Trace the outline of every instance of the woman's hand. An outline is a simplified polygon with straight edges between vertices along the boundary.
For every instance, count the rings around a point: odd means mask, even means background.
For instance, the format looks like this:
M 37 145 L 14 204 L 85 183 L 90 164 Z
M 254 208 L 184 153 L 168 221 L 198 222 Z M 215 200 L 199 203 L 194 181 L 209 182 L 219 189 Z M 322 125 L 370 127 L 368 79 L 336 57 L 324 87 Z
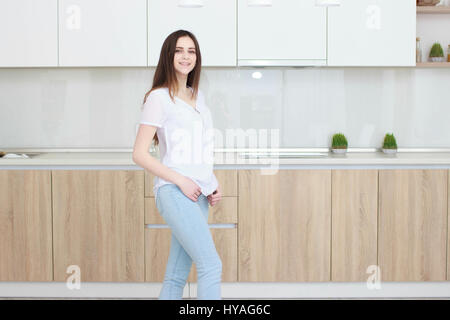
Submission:
M 201 189 L 194 181 L 189 178 L 185 176 L 183 176 L 183 177 L 178 185 L 178 186 L 185 195 L 190 199 L 195 202 L 199 199 L 198 198 L 201 194 Z
M 213 206 L 221 200 L 222 194 L 219 187 L 217 187 L 217 189 L 211 194 L 207 196 L 207 200 L 208 199 L 210 205 Z

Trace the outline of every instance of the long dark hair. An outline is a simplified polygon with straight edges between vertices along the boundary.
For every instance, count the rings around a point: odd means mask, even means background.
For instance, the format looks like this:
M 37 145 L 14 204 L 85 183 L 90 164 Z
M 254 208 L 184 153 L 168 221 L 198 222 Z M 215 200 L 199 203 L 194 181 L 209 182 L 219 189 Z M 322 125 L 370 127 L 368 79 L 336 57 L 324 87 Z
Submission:
M 177 30 L 169 35 L 164 42 L 161 49 L 159 61 L 154 74 L 152 87 L 145 95 L 143 102 L 145 104 L 147 98 L 152 90 L 164 87 L 169 89 L 170 98 L 174 101 L 174 91 L 178 91 L 179 89 L 173 62 L 175 53 L 176 45 L 178 38 L 185 36 L 191 37 L 195 45 L 196 60 L 194 69 L 188 74 L 187 81 L 187 85 L 193 89 L 192 98 L 197 97 L 200 78 L 201 66 L 201 54 L 199 45 L 196 37 L 191 32 L 184 30 Z M 155 145 L 159 144 L 157 135 L 155 133 L 153 140 L 155 141 Z

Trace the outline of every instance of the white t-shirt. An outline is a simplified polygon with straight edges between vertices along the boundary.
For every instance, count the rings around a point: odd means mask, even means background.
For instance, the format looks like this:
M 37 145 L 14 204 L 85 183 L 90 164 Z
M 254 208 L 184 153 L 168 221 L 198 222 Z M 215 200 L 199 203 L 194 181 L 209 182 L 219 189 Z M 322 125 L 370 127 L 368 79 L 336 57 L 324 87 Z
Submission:
M 140 123 L 157 127 L 157 134 L 159 141 L 159 147 L 161 163 L 173 170 L 193 180 L 201 189 L 202 194 L 207 196 L 216 190 L 218 186 L 218 182 L 213 172 L 214 154 L 213 124 L 210 111 L 206 104 L 202 91 L 198 91 L 196 109 L 180 98 L 174 96 L 175 104 L 170 98 L 168 88 L 159 88 L 154 90 L 149 94 L 143 107 Z M 172 183 L 155 175 L 153 191 L 156 199 L 158 188 L 163 185 Z

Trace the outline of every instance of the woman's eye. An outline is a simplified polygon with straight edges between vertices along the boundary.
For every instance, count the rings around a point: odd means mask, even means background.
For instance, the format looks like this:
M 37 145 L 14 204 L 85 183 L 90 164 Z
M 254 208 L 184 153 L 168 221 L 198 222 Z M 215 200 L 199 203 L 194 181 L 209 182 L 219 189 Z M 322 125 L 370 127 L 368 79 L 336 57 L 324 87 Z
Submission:
M 195 54 L 195 51 L 189 51 L 189 53 L 194 54 Z M 182 51 L 178 49 L 174 52 L 180 52 Z

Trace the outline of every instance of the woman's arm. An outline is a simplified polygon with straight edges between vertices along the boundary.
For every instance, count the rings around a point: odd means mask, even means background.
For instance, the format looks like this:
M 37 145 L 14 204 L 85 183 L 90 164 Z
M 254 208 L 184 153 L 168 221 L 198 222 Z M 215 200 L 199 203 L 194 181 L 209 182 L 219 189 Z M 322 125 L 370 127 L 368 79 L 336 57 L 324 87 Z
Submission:
M 162 164 L 159 160 L 152 156 L 148 153 L 149 148 L 157 129 L 155 126 L 145 125 L 141 124 L 137 134 L 132 156 L 132 159 L 136 164 L 152 173 L 152 174 L 162 178 L 163 179 L 171 182 L 177 185 L 179 185 L 184 177 L 184 176 Z
M 201 189 L 194 181 L 171 169 L 164 165 L 158 160 L 150 155 L 148 151 L 151 143 L 158 127 L 141 124 L 137 134 L 132 156 L 134 162 L 141 167 L 155 175 L 178 186 L 185 195 L 193 201 L 197 201 L 198 197 L 201 193 Z

